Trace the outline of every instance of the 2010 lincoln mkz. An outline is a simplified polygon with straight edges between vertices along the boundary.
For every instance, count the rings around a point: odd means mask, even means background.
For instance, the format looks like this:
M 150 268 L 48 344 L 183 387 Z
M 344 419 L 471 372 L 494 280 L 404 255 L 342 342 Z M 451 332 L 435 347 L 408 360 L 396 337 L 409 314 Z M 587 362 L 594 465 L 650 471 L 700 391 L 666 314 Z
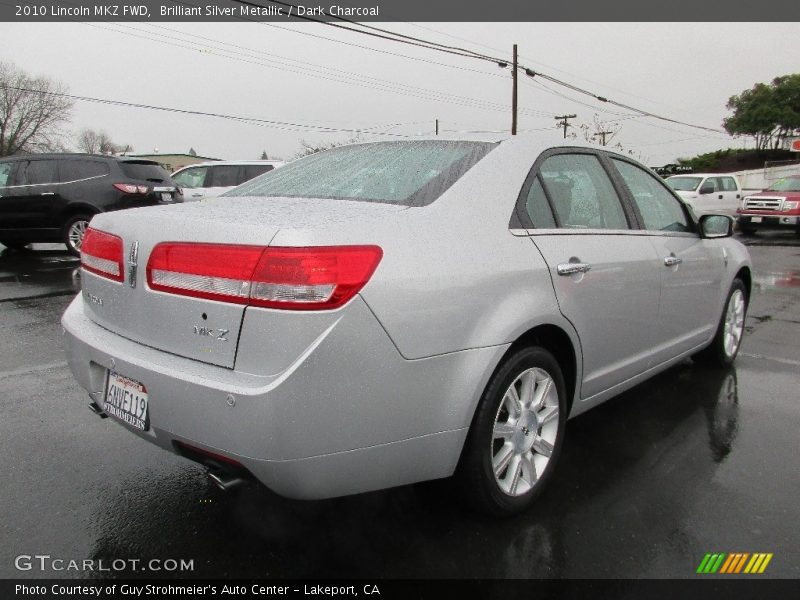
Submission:
M 732 238 L 732 219 L 722 215 L 704 215 L 699 221 L 654 173 L 629 158 L 600 148 L 555 144 L 543 138 L 512 137 L 488 141 L 428 139 L 342 146 L 295 161 L 209 201 L 96 215 L 82 246 L 82 291 L 63 315 L 71 370 L 91 397 L 91 408 L 158 446 L 205 464 L 223 488 L 249 477 L 290 498 L 321 499 L 455 475 L 474 504 L 496 514 L 514 513 L 530 504 L 551 477 L 564 441 L 566 421 L 689 356 L 723 365 L 732 363 L 739 349 L 751 283 L 750 259 L 745 248 Z

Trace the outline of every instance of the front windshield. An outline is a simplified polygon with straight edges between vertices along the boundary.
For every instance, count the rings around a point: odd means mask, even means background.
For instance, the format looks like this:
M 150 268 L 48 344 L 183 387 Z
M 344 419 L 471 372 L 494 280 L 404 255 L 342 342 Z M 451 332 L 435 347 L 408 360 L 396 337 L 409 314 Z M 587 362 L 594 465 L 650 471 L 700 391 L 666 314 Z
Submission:
M 769 191 L 794 192 L 800 192 L 800 177 L 788 177 L 777 180 L 766 190 Z
M 435 200 L 493 148 L 494 144 L 479 142 L 445 141 L 403 141 L 399 142 L 383 142 L 343 146 L 308 156 L 261 176 L 226 193 L 225 197 L 242 196 L 318 198 L 364 201 L 414 206 L 427 205 Z
M 700 177 L 670 177 L 666 179 L 666 183 L 675 191 L 692 191 L 696 190 L 702 180 Z

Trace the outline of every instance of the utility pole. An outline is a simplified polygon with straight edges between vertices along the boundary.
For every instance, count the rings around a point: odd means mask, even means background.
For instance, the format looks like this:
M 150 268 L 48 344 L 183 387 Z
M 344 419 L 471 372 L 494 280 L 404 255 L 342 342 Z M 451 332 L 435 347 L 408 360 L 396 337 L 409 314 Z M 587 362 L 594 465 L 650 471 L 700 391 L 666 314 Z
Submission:
M 439 121 L 437 118 L 435 121 L 435 135 L 438 136 L 439 134 Z
M 517 115 L 518 93 L 518 63 L 517 44 L 513 44 L 513 58 L 512 77 L 513 81 L 512 102 L 512 118 L 511 135 L 517 135 Z
M 570 115 L 556 116 L 554 120 L 561 121 L 560 127 L 563 127 L 563 136 L 565 140 L 567 136 L 567 128 L 570 126 L 568 122 L 569 120 L 577 117 L 576 113 Z
M 602 146 L 606 146 L 606 136 L 614 134 L 614 132 L 612 131 L 599 131 L 595 133 L 593 137 L 600 137 L 601 139 L 601 144 Z

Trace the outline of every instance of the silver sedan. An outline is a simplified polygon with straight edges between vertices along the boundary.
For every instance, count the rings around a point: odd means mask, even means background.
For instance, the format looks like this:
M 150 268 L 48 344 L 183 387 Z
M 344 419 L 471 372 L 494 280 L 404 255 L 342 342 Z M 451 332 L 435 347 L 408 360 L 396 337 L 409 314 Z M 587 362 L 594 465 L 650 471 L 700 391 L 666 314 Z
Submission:
M 343 146 L 298 160 L 232 190 L 219 200 L 96 215 L 82 246 L 83 290 L 63 315 L 71 370 L 90 396 L 91 408 L 153 444 L 206 465 L 217 485 L 227 488 L 251 478 L 290 498 L 327 498 L 455 475 L 466 497 L 488 513 L 507 514 L 527 508 L 551 478 L 565 439 L 566 421 L 690 356 L 718 364 L 731 364 L 738 351 L 752 281 L 747 249 L 731 238 L 732 219 L 708 214 L 697 223 L 679 198 L 650 170 L 627 157 L 594 146 L 563 145 L 543 137 L 476 140 L 439 138 Z

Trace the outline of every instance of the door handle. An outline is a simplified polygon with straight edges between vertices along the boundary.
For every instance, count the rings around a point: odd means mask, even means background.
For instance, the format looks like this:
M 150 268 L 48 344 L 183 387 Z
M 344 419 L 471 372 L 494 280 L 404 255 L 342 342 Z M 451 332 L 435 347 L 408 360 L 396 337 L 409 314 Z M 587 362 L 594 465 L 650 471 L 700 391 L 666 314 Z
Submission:
M 204 195 L 201 193 L 197 193 L 190 195 L 195 198 L 201 197 Z
M 584 263 L 579 263 L 564 263 L 557 265 L 557 273 L 561 276 L 565 276 L 574 274 L 579 273 L 586 273 L 591 269 L 591 265 Z
M 668 256 L 664 258 L 664 265 L 669 267 L 670 266 L 674 266 L 682 263 L 682 259 L 678 257 L 674 256 Z
M 53 196 L 56 194 L 52 192 L 43 192 L 39 195 L 44 196 Z

